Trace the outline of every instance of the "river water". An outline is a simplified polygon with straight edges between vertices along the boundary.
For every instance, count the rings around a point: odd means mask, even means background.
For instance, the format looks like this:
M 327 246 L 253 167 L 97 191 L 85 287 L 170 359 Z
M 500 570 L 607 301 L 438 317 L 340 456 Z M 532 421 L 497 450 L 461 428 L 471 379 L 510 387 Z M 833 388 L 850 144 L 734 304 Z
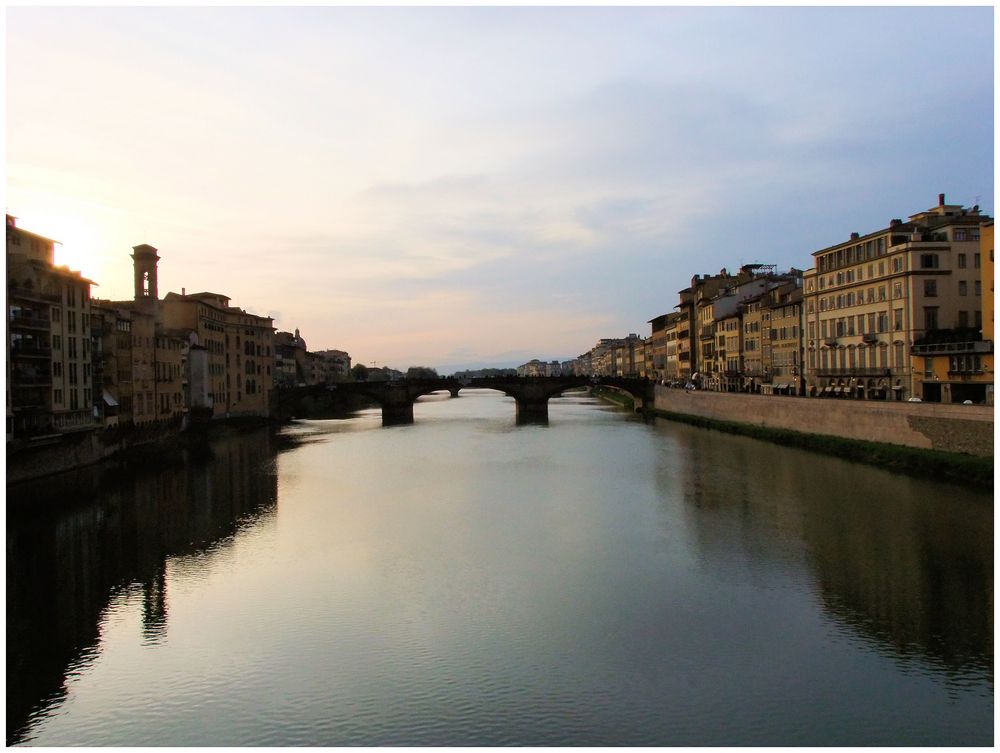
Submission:
M 457 399 L 435 394 L 417 402 L 414 425 L 383 428 L 376 410 L 343 421 L 299 421 L 273 437 L 263 430 L 214 442 L 210 451 L 160 459 L 157 470 L 94 471 L 7 490 L 7 744 L 60 745 L 990 745 L 993 741 L 993 495 L 906 477 L 808 452 L 658 420 L 650 424 L 578 393 L 551 400 L 548 426 L 515 426 L 514 401 L 491 391 L 469 391 Z

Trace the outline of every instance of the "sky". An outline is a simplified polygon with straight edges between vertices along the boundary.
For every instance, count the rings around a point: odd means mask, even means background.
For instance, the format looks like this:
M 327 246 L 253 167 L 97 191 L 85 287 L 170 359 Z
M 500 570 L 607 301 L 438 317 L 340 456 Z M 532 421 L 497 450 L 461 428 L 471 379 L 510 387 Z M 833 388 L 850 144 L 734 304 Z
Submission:
M 147 242 L 159 249 L 159 293 L 217 291 L 248 312 L 272 316 L 279 331 L 299 329 L 310 350 L 346 349 L 357 363 L 461 369 L 576 357 L 604 338 L 649 333 L 648 319 L 672 310 L 691 277 L 755 262 L 807 269 L 813 252 L 936 205 L 937 196 L 993 214 L 993 7 L 803 8 L 263 8 L 10 8 L 6 9 L 6 208 L 23 228 L 58 240 L 56 259 L 96 281 L 95 298 L 132 298 L 131 247 Z

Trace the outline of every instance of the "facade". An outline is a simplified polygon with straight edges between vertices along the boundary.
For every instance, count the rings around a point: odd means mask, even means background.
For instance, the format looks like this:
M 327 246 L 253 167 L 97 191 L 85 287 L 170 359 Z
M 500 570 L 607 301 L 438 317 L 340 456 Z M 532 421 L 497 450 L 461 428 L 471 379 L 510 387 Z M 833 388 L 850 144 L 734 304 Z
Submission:
M 312 384 L 327 384 L 345 379 L 350 376 L 351 364 L 351 356 L 346 352 L 332 349 L 328 349 L 307 354 L 312 357 Z
M 93 339 L 93 370 L 102 376 L 94 397 L 94 414 L 105 429 L 117 426 L 141 426 L 162 422 L 180 421 L 189 403 L 185 398 L 184 359 L 187 343 L 181 334 L 167 331 L 163 325 L 157 289 L 158 250 L 147 244 L 133 247 L 134 295 L 131 301 L 94 300 L 92 307 L 91 328 Z
M 769 291 L 770 303 L 770 329 L 765 367 L 769 367 L 772 380 L 771 385 L 765 391 L 781 394 L 798 395 L 803 394 L 803 385 L 801 319 L 803 294 L 801 286 L 792 282 Z
M 933 347 L 944 340 L 973 342 L 972 334 L 982 327 L 982 292 L 980 242 L 980 226 L 989 219 L 975 207 L 971 209 L 946 204 L 942 193 L 937 206 L 909 217 L 908 223 L 893 219 L 887 228 L 862 236 L 854 232 L 846 242 L 814 252 L 815 267 L 805 274 L 805 351 L 808 395 L 900 400 L 927 395 L 929 400 L 944 399 L 946 392 L 933 364 L 915 363 L 910 356 L 926 359 L 945 354 Z
M 76 272 L 54 264 L 55 241 L 17 227 L 15 218 L 7 214 L 7 287 L 8 291 L 7 344 L 7 439 L 29 439 L 52 434 L 92 429 L 96 426 L 93 411 L 94 385 L 92 375 L 90 316 L 90 287 L 94 283 Z
M 293 333 L 285 332 L 276 332 L 273 339 L 274 343 L 274 360 L 272 378 L 274 385 L 280 387 L 291 387 L 307 384 L 306 356 L 307 350 L 306 342 L 301 338 L 298 328 Z
M 273 320 L 269 317 L 259 316 L 230 305 L 229 296 L 208 292 L 187 294 L 182 290 L 182 294 L 168 293 L 162 301 L 163 320 L 167 329 L 181 333 L 190 344 L 202 346 L 206 352 L 207 390 L 213 417 L 244 416 L 269 416 L 274 358 L 274 335 Z M 192 384 L 192 388 L 196 393 L 202 386 Z

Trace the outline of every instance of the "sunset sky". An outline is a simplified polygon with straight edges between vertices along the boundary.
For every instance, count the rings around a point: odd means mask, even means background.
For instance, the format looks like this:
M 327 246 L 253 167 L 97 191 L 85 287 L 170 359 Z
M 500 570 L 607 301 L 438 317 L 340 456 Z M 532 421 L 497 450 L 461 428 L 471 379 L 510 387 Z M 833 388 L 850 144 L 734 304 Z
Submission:
M 993 213 L 993 8 L 499 8 L 8 8 L 6 208 L 23 228 L 61 240 L 56 259 L 94 279 L 97 298 L 131 298 L 131 246 L 149 242 L 160 250 L 159 293 L 216 291 L 253 313 L 272 315 L 279 330 L 300 329 L 310 349 L 347 349 L 356 362 L 458 368 L 576 357 L 601 338 L 649 333 L 648 319 L 671 310 L 692 275 L 757 262 L 808 268 L 813 251 L 937 204 L 937 195 Z

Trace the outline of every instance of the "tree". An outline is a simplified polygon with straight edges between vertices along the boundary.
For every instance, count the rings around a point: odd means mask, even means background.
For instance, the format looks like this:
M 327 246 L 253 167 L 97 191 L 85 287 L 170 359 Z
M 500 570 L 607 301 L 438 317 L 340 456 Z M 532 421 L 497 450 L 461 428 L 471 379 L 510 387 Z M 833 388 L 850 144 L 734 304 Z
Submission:
M 367 381 L 369 374 L 368 368 L 363 363 L 357 363 L 352 367 L 351 372 L 356 381 Z
M 407 369 L 406 376 L 407 379 L 435 379 L 439 378 L 437 371 L 433 368 L 421 366 L 412 366 Z

